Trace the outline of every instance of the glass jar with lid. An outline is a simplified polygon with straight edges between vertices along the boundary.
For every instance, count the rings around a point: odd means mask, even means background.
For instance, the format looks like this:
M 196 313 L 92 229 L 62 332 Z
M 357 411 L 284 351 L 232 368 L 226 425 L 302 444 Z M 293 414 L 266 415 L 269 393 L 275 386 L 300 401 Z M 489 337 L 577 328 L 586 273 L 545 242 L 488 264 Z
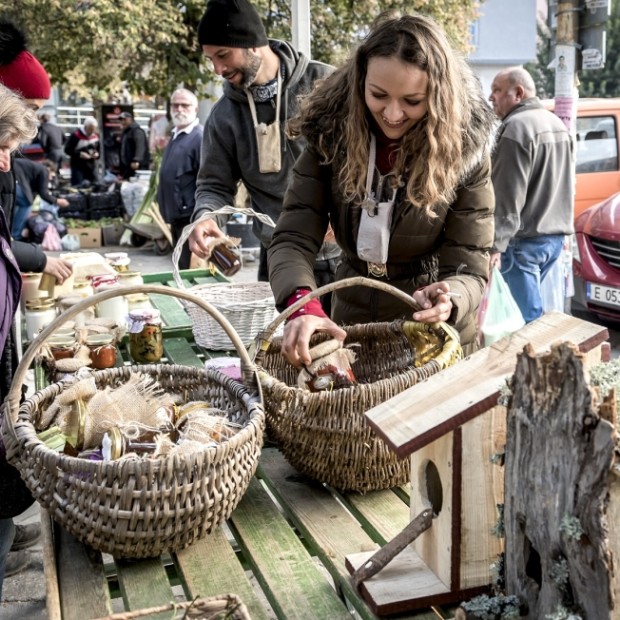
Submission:
M 25 308 L 26 303 L 32 300 L 38 299 L 43 297 L 47 297 L 47 292 L 39 289 L 42 273 L 29 273 L 22 273 L 22 282 L 21 299 L 22 308 Z
M 79 296 L 83 298 L 88 298 L 94 294 L 94 290 L 92 284 L 87 280 L 85 279 L 75 280 L 73 287 L 73 294 Z
M 117 352 L 114 335 L 112 334 L 91 334 L 86 337 L 85 345 L 90 349 L 91 366 L 96 369 L 103 369 L 115 367 Z
M 77 347 L 75 334 L 58 334 L 54 333 L 46 341 L 52 355 L 55 360 L 65 359 L 74 357 Z
M 129 336 L 130 354 L 133 360 L 138 363 L 154 363 L 159 361 L 163 355 L 163 338 L 160 312 L 155 309 L 138 309 L 130 312 L 128 318 L 128 328 Z
M 74 295 L 65 296 L 58 300 L 59 309 L 62 313 L 77 304 L 84 301 L 84 298 L 78 295 L 72 294 Z M 78 328 L 84 327 L 85 323 L 93 318 L 95 313 L 93 307 L 88 307 L 74 317 L 75 327 Z
M 41 330 L 50 324 L 56 317 L 56 300 L 47 297 L 29 300 L 26 304 L 25 316 L 26 330 L 28 340 L 33 340 Z
M 138 294 L 127 295 L 129 313 L 135 310 L 140 310 L 145 309 L 152 310 L 153 306 L 148 295 L 143 293 Z

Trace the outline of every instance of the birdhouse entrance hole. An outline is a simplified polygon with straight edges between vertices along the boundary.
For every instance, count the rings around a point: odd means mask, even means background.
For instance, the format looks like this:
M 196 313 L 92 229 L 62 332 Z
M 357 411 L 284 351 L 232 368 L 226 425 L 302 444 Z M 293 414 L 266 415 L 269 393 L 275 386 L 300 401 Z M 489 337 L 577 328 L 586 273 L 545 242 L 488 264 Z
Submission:
M 438 469 L 434 463 L 429 460 L 426 464 L 424 474 L 426 497 L 432 508 L 435 516 L 439 515 L 443 506 L 443 489 Z

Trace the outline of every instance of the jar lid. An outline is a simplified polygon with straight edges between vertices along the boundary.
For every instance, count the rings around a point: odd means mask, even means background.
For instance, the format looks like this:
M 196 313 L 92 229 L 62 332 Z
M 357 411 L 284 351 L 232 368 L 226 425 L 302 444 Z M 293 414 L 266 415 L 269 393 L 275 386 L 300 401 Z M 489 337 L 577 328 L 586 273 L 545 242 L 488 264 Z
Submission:
M 90 282 L 87 280 L 79 280 L 74 282 L 73 287 L 74 289 L 78 289 L 85 288 L 91 286 Z
M 86 346 L 102 346 L 113 343 L 114 339 L 114 334 L 91 334 L 86 337 Z
M 62 347 L 70 347 L 74 345 L 76 341 L 75 339 L 75 335 L 61 334 L 53 334 L 46 340 L 47 344 L 51 346 Z
M 134 294 L 127 296 L 130 303 L 136 303 L 145 302 L 149 301 L 149 297 L 148 294 L 144 293 L 136 293 L 138 294 Z
M 126 279 L 135 277 L 139 277 L 141 276 L 141 272 L 137 271 L 126 271 L 122 272 L 119 272 L 117 277 L 120 279 Z
M 26 272 L 21 274 L 22 276 L 22 280 L 36 280 L 41 278 L 41 273 L 30 272 Z
M 26 308 L 30 310 L 38 310 L 49 309 L 54 308 L 56 301 L 54 298 L 41 297 L 43 298 L 39 298 L 31 299 L 26 301 Z
M 161 325 L 161 315 L 160 311 L 154 308 L 139 308 L 130 311 L 128 314 L 128 331 L 131 333 L 140 333 L 146 324 L 157 325 Z

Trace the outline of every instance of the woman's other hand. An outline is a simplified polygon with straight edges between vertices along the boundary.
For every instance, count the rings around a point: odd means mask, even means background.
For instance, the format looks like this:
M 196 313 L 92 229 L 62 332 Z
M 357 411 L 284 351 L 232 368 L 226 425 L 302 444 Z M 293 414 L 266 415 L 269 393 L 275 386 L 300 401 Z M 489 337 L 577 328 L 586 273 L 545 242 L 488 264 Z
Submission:
M 453 307 L 450 295 L 450 286 L 448 282 L 440 281 L 421 288 L 415 291 L 413 295 L 414 300 L 418 302 L 422 309 L 413 313 L 413 320 L 426 323 L 443 322 L 448 320 L 451 314 Z
M 286 360 L 294 366 L 299 368 L 303 365 L 309 365 L 312 361 L 309 352 L 309 344 L 312 334 L 317 331 L 327 332 L 331 336 L 339 341 L 343 342 L 346 336 L 346 332 L 327 317 L 320 317 L 312 315 L 299 316 L 289 321 L 285 327 L 281 347 L 281 351 Z
M 54 276 L 56 279 L 57 284 L 62 284 L 71 274 L 73 270 L 71 263 L 55 257 L 47 256 L 47 261 L 42 273 L 45 273 Z

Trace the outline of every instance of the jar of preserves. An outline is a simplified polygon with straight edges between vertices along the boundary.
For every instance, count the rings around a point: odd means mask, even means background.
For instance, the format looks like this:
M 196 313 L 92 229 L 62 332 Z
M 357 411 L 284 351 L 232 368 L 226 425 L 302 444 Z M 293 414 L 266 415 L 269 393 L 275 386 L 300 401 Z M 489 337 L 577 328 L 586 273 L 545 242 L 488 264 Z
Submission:
M 105 253 L 104 256 L 108 263 L 115 271 L 119 272 L 127 272 L 129 268 L 130 260 L 128 253 L 124 252 L 115 252 L 113 253 Z
M 143 309 L 152 310 L 153 308 L 148 295 L 143 293 L 138 294 L 127 295 L 129 312 L 130 313 L 135 310 L 141 310 Z
M 25 317 L 27 338 L 31 341 L 36 337 L 41 330 L 55 320 L 56 314 L 55 299 L 46 298 L 41 298 L 33 299 L 26 303 Z
M 128 305 L 127 298 L 119 294 L 118 296 L 96 303 L 96 316 L 102 318 L 108 318 L 114 320 L 117 325 L 125 325 L 128 312 Z M 120 289 L 117 276 L 97 276 L 93 278 L 93 286 L 95 293 L 98 293 L 112 289 Z
M 21 301 L 22 307 L 25 307 L 26 303 L 32 300 L 41 298 L 47 296 L 47 292 L 38 289 L 42 274 L 40 273 L 22 273 L 22 280 Z
M 73 294 L 83 298 L 87 298 L 93 295 L 94 291 L 93 287 L 89 281 L 84 279 L 74 281 L 73 290 Z
M 77 348 L 75 335 L 59 334 L 61 335 L 55 334 L 48 338 L 47 343 L 52 355 L 55 360 L 65 359 L 74 357 Z
M 62 298 L 58 300 L 59 309 L 62 313 L 77 304 L 84 301 L 84 298 L 78 295 L 73 294 Z M 78 328 L 84 327 L 85 324 L 93 318 L 95 314 L 93 308 L 89 307 L 84 310 L 74 317 L 75 327 Z
M 116 363 L 116 359 L 117 351 L 113 334 L 92 334 L 87 336 L 85 344 L 90 350 L 91 366 L 96 369 L 104 369 L 114 367 Z
M 163 355 L 163 338 L 160 312 L 155 309 L 142 309 L 130 312 L 128 316 L 128 328 L 129 336 L 130 354 L 133 360 L 138 363 L 154 363 L 159 361 Z

